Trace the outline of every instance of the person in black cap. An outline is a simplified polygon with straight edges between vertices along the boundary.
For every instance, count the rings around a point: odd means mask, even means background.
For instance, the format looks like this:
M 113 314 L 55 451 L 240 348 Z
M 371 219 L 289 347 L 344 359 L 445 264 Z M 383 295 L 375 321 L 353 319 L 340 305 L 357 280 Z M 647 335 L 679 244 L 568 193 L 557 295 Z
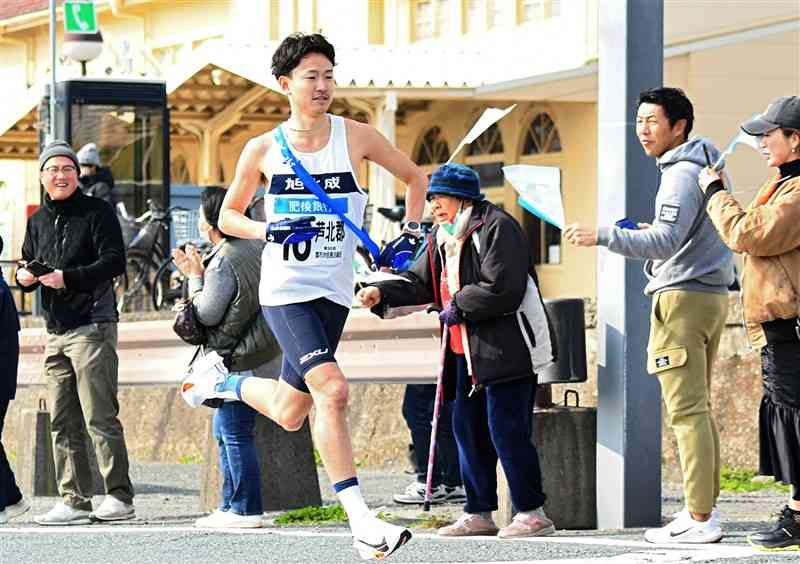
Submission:
M 46 192 L 41 206 L 29 219 L 22 248 L 23 263 L 16 273 L 17 283 L 28 293 L 40 288 L 47 333 L 44 367 L 52 414 L 52 432 L 55 466 L 61 499 L 49 512 L 33 519 L 41 525 L 87 525 L 91 518 L 106 521 L 130 519 L 135 516 L 127 450 L 123 429 L 118 417 L 117 385 L 118 381 L 117 328 L 118 315 L 111 281 L 125 270 L 125 254 L 120 226 L 112 207 L 103 200 L 83 194 L 78 183 L 79 159 L 68 143 L 56 140 L 44 148 L 39 157 L 40 181 Z M 107 495 L 99 507 L 92 514 L 92 479 L 85 440 L 87 428 L 93 442 Z
M 551 535 L 556 529 L 542 508 L 545 500 L 538 454 L 531 440 L 532 409 L 537 383 L 536 373 L 554 362 L 554 346 L 525 235 L 517 222 L 507 213 L 484 199 L 476 172 L 463 164 L 444 164 L 433 173 L 427 195 L 436 224 L 431 233 L 427 251 L 401 276 L 407 280 L 381 282 L 358 291 L 357 300 L 381 317 L 389 306 L 433 303 L 442 309 L 439 317 L 443 327 L 443 338 L 448 340 L 444 365 L 445 398 L 453 399 L 453 426 L 466 496 L 465 513 L 453 524 L 439 529 L 441 536 L 497 535 L 502 538 Z M 507 477 L 513 505 L 518 512 L 511 524 L 498 531 L 490 513 L 498 508 L 496 465 L 499 458 Z
M 20 327 L 16 306 L 8 286 L 0 269 L 0 438 L 1 440 L 5 417 L 10 403 L 14 399 L 17 385 L 17 378 L 19 355 L 19 339 L 18 334 Z M 0 525 L 24 513 L 30 509 L 30 503 L 22 494 L 17 485 L 1 441 L 0 444 Z M 3 240 L 0 236 L 0 256 L 3 249 Z
M 773 101 L 762 115 L 741 125 L 742 131 L 757 137 L 768 166 L 777 168 L 777 174 L 765 183 L 746 210 L 724 187 L 719 174 L 708 167 L 700 174 L 699 182 L 708 200 L 707 211 L 725 245 L 744 256 L 742 286 L 743 309 L 748 337 L 752 346 L 761 348 L 763 392 L 759 415 L 760 453 L 760 472 L 793 487 L 793 493 L 774 527 L 749 536 L 748 541 L 758 548 L 770 550 L 800 550 L 800 321 L 798 309 L 800 302 L 800 167 L 800 96 L 784 96 Z

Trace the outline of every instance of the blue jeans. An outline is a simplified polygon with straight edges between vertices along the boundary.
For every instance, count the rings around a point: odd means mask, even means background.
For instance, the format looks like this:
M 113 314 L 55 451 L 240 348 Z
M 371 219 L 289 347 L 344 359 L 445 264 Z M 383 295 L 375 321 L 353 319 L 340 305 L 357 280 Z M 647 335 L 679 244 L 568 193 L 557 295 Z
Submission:
M 528 511 L 541 507 L 545 501 L 538 453 L 531 440 L 532 424 L 532 407 L 536 391 L 536 380 L 532 378 L 519 379 L 508 382 L 492 384 L 467 397 L 471 386 L 464 356 L 457 355 L 457 385 L 453 413 L 454 431 L 458 449 L 466 497 L 465 511 L 469 513 L 489 512 L 498 509 L 496 466 L 499 457 L 509 485 L 510 495 L 514 508 L 518 511 Z
M 419 385 L 408 384 L 406 388 L 402 408 L 402 414 L 409 428 L 417 464 L 417 481 L 421 483 L 426 482 L 434 403 L 435 401 L 436 385 L 429 384 Z M 452 427 L 452 402 L 442 402 L 437 430 L 437 439 L 432 480 L 433 488 L 443 483 L 447 486 L 458 486 L 462 484 L 457 449 Z
M 219 463 L 223 478 L 222 503 L 219 510 L 225 511 L 229 510 L 239 515 L 259 515 L 263 513 L 261 490 L 261 481 L 259 465 L 255 443 L 255 419 L 257 412 L 246 404 L 238 401 L 223 403 L 216 411 L 213 422 L 214 435 L 219 445 Z

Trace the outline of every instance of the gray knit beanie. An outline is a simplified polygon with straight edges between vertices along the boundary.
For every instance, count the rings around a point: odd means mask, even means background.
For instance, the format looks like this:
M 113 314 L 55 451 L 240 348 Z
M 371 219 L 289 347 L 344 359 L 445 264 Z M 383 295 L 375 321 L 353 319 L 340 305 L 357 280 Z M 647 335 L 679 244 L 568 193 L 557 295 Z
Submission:
M 77 154 L 80 164 L 85 165 L 92 165 L 100 167 L 101 163 L 97 146 L 95 143 L 88 143 L 79 150 Z
M 39 158 L 40 171 L 43 170 L 45 165 L 49 159 L 59 156 L 69 158 L 74 162 L 76 168 L 79 168 L 79 161 L 77 155 L 70 145 L 66 141 L 56 140 L 48 144 L 41 152 Z

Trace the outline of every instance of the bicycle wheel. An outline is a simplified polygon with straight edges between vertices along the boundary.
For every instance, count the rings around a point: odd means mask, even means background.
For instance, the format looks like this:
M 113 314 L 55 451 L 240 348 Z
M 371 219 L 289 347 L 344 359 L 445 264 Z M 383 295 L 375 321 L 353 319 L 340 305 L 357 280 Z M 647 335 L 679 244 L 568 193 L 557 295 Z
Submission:
M 128 285 L 123 295 L 123 311 L 144 311 L 150 308 L 150 294 L 153 283 L 152 276 L 155 272 L 157 267 L 149 257 L 139 254 L 129 253 L 126 262 L 126 274 L 128 281 Z
M 154 276 L 153 284 L 151 294 L 152 303 L 154 310 L 169 310 L 183 295 L 183 278 L 178 270 L 173 270 L 172 265 L 173 263 L 172 258 L 167 258 L 159 267 Z

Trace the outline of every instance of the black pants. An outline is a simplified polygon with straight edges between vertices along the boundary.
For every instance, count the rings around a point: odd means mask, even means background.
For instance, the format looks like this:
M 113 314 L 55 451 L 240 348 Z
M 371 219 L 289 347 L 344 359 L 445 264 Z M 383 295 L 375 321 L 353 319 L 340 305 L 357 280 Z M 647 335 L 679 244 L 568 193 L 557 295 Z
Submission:
M 22 494 L 16 484 L 14 475 L 9 465 L 1 440 L 0 441 L 0 511 L 19 502 L 22 498 Z M 10 401 L 6 399 L 0 401 L 0 439 L 2 439 L 2 434 L 5 418 Z
M 436 390 L 436 385 L 430 384 L 415 385 L 410 383 L 406 388 L 402 408 L 402 414 L 409 428 L 417 462 L 417 482 L 426 483 L 432 423 Z M 437 429 L 437 438 L 432 481 L 433 488 L 442 484 L 452 487 L 462 485 L 459 463 L 458 453 L 452 428 L 452 402 L 442 402 Z

